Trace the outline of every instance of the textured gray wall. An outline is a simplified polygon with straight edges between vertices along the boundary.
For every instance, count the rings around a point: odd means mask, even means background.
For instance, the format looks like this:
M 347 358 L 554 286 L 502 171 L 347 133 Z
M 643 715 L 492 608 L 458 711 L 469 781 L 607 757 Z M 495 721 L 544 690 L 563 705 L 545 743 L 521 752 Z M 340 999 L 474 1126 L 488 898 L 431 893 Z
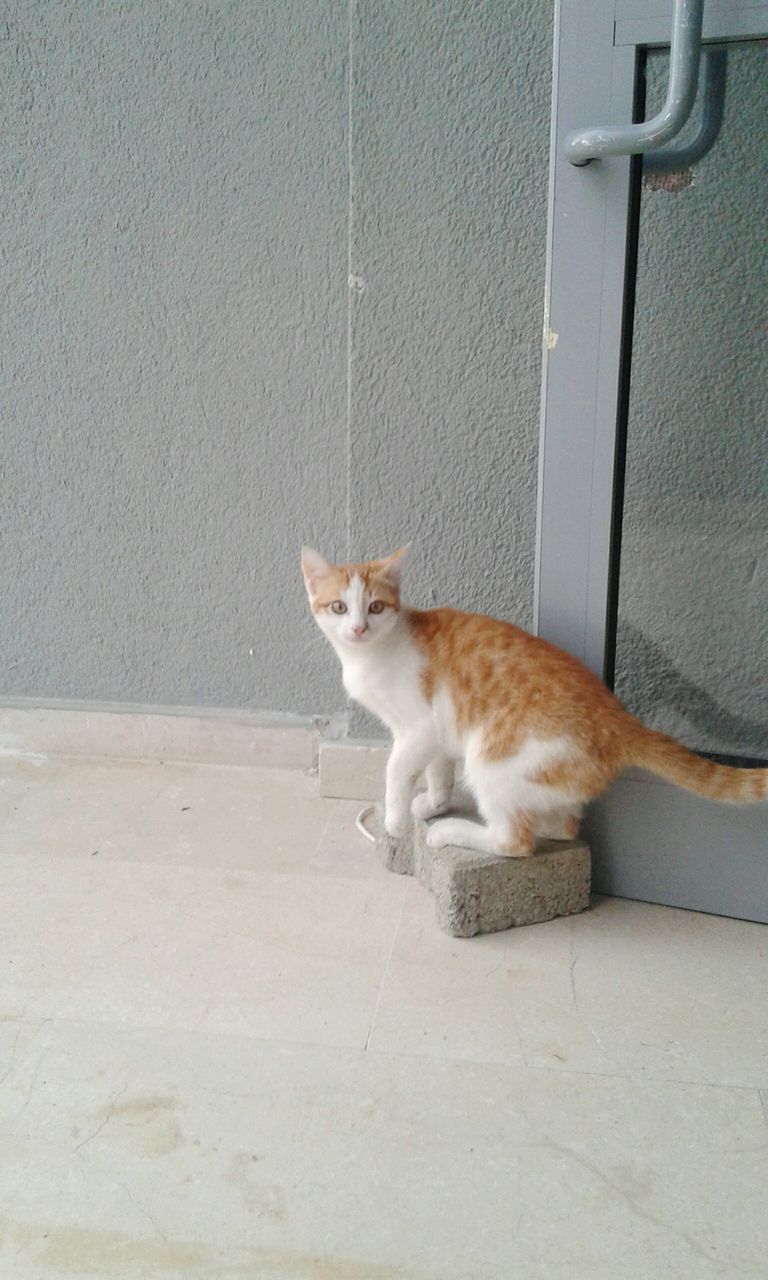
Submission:
M 469 5 L 462 0 L 235 0 L 191 5 L 143 0 L 129 6 L 14 0 L 2 49 L 2 424 L 0 693 L 323 712 L 344 705 L 335 659 L 308 619 L 297 564 L 298 543 L 311 540 L 331 555 L 378 553 L 410 538 L 415 544 L 412 595 L 419 601 L 449 600 L 530 622 L 551 49 L 551 4 L 541 0 Z
M 768 165 L 766 48 L 754 44 L 730 47 L 725 119 L 717 145 L 693 171 L 691 184 L 675 193 L 645 187 L 642 197 L 620 592 L 616 689 L 631 708 L 649 722 L 679 735 L 694 747 L 759 756 L 768 750 L 768 444 L 764 411 L 768 395 L 768 365 L 765 359 L 765 175 Z M 648 59 L 648 114 L 663 101 L 668 61 L 661 53 Z
M 306 710 L 338 706 L 337 683 L 306 628 L 303 589 L 296 576 L 301 538 L 338 545 L 346 524 L 347 6 L 294 0 L 206 3 L 66 4 L 12 3 L 2 53 L 2 526 L 1 693 Z
M 464 1 L 358 0 L 353 37 L 351 375 L 351 538 L 356 553 L 375 554 L 414 542 L 405 595 L 419 605 L 447 603 L 504 616 L 526 627 L 532 620 L 536 488 L 552 33 L 548 6 L 538 1 L 469 6 Z M 373 733 L 375 721 L 355 710 L 352 730 Z
M 355 546 L 374 553 L 414 540 L 412 585 L 420 600 L 499 612 L 526 625 L 531 618 L 548 152 L 551 42 L 549 7 L 536 0 L 467 6 L 466 1 L 358 0 L 353 68 L 352 270 L 358 285 L 352 292 L 352 539 Z

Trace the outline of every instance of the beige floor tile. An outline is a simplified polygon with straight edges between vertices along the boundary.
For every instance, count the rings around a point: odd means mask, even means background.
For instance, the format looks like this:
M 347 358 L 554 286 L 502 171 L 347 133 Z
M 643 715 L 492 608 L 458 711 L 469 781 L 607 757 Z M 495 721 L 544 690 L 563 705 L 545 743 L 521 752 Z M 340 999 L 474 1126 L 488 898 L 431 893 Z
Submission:
M 354 826 L 356 803 L 319 800 L 316 778 L 270 769 L 53 761 L 43 765 L 3 760 L 0 777 L 0 1274 L 4 1280 L 95 1277 L 99 1280 L 228 1280 L 710 1280 L 762 1280 L 766 1247 L 766 931 L 759 926 L 607 899 L 579 917 L 484 938 L 452 940 L 436 929 L 431 898 L 418 884 L 384 872 Z
M 371 1039 L 372 1048 L 439 1058 L 522 1065 L 524 1061 L 514 995 L 520 945 L 523 930 L 468 939 L 451 938 L 436 928 L 432 896 L 416 883 L 405 901 L 403 916 L 384 981 Z
M 157 1276 L 313 1280 L 625 1280 L 758 1278 L 768 1240 L 761 1203 L 768 1167 L 766 1133 L 756 1092 L 583 1076 L 474 1064 L 431 1062 L 402 1056 L 256 1042 L 230 1037 L 62 1025 L 44 1027 L 20 1053 L 0 1093 L 2 1134 L 0 1263 L 5 1280 L 40 1280 L 49 1274 L 117 1280 Z
M 606 898 L 591 912 L 573 920 L 572 951 L 573 978 L 580 1015 L 618 1070 L 652 1077 L 760 1087 L 768 1086 L 768 930 L 762 925 L 645 904 Z
M 525 1063 L 549 1068 L 756 1087 L 768 1084 L 768 931 L 759 925 L 618 900 L 604 899 L 583 915 L 467 941 L 450 939 L 435 929 L 431 898 L 416 886 L 408 900 L 383 987 L 371 1041 L 378 1048 L 486 1062 Z
M 23 762 L 7 762 L 3 771 L 5 786 L 0 788 L 0 802 L 6 804 L 2 846 L 7 852 L 40 853 L 63 858 L 91 857 L 182 865 L 218 866 L 284 872 L 309 870 L 322 835 L 347 821 L 359 805 L 321 799 L 316 776 L 283 769 L 130 762 L 51 759 L 39 768 Z M 353 844 L 365 844 L 355 831 Z
M 23 762 L 3 756 L 0 751 L 0 853 L 7 848 L 8 832 L 14 815 L 31 790 L 32 783 L 36 780 L 39 794 L 40 778 L 46 776 L 38 773 L 38 769 L 44 767 L 44 761 L 38 767 L 29 762 Z
M 105 861 L 10 856 L 0 860 L 0 884 L 6 929 L 13 939 L 8 962 L 0 973 L 0 1007 L 21 1017 L 67 1017 L 134 1025 L 214 1028 L 251 1036 L 357 1045 L 365 1043 L 407 885 L 394 879 L 384 885 L 318 876 L 278 875 Z
M 386 882 L 393 878 L 391 873 L 384 868 L 372 844 L 356 829 L 355 819 L 364 807 L 360 801 L 333 801 L 325 800 L 325 804 L 334 807 L 317 845 L 310 866 L 312 872 L 344 876 L 370 878 Z

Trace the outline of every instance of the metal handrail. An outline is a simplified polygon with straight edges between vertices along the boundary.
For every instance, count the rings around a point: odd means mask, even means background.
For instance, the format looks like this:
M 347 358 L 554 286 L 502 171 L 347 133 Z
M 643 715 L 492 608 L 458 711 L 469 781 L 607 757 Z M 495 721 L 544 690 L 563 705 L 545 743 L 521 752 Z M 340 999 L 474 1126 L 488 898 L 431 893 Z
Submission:
M 696 96 L 698 80 L 704 0 L 675 0 L 671 38 L 669 82 L 665 101 L 659 113 L 650 120 L 638 124 L 598 126 L 571 132 L 563 142 L 562 153 L 574 166 L 583 166 L 596 159 L 644 153 L 661 147 L 676 137 L 689 118 Z
M 662 148 L 645 153 L 642 170 L 649 173 L 667 173 L 691 167 L 702 159 L 709 151 L 717 140 L 723 120 L 727 72 L 727 51 L 723 48 L 705 48 L 702 53 L 700 87 L 697 102 L 699 106 L 696 132 L 686 141 L 682 141 L 679 136 Z

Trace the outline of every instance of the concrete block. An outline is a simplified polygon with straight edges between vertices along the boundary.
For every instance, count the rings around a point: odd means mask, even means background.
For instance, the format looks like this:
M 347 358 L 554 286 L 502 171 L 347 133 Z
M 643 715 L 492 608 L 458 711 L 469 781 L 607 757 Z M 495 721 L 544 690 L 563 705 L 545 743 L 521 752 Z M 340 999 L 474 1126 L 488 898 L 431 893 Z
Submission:
M 438 926 L 453 936 L 466 937 L 542 922 L 583 911 L 589 905 L 591 873 L 590 850 L 585 842 L 541 841 L 532 857 L 517 859 L 490 855 L 456 847 L 433 850 L 426 843 L 427 823 L 413 820 L 407 835 L 395 840 L 385 832 L 381 807 L 377 805 L 370 823 L 379 856 L 386 867 L 395 873 L 414 875 L 433 893 Z

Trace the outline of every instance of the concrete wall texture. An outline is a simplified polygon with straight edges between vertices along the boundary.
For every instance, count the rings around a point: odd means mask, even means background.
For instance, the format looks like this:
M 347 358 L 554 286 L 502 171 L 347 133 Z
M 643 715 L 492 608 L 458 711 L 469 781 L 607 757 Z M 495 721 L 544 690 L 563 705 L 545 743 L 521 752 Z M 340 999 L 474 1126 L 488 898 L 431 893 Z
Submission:
M 128 5 L 11 0 L 2 34 L 2 421 L 0 694 L 323 712 L 345 705 L 335 661 L 308 618 L 298 566 L 298 545 L 307 540 L 334 556 L 374 553 L 414 538 L 413 594 L 425 602 L 442 596 L 530 621 L 552 6 L 531 0 L 472 7 L 460 1 L 224 0 L 192 5 L 144 0 Z
M 336 659 L 309 619 L 297 563 L 302 540 L 336 557 L 372 555 L 414 541 L 408 596 L 418 603 L 450 602 L 531 623 L 552 31 L 552 0 L 201 0 L 197 3 L 9 0 L 0 29 L 2 144 L 0 511 L 0 694 L 325 713 L 344 707 Z M 674 718 L 693 684 L 704 685 L 703 717 L 717 738 L 724 708 L 749 740 L 759 628 L 741 610 L 733 680 L 722 682 L 723 648 L 695 575 L 697 557 L 719 540 L 715 596 L 738 560 L 725 611 L 731 619 L 765 572 L 765 453 L 757 443 L 752 318 L 757 287 L 758 166 L 747 153 L 763 129 L 732 96 L 726 120 L 735 158 L 712 153 L 686 192 L 645 194 L 621 602 L 619 688 L 648 717 Z M 734 396 L 741 396 L 741 478 L 729 471 Z M 717 347 L 719 375 L 702 383 L 702 349 Z M 760 82 L 738 57 L 733 68 L 757 103 Z M 651 63 L 649 102 L 662 90 L 663 69 Z M 725 237 L 720 224 L 726 205 L 735 223 Z M 726 200 L 744 182 L 745 198 Z
M 9 694 L 310 710 L 338 705 L 338 694 L 305 628 L 296 567 L 301 537 L 339 546 L 346 526 L 347 18 L 344 6 L 291 0 L 233 3 L 58 4 L 26 0 L 7 7 L 3 60 L 3 445 L 2 686 Z

